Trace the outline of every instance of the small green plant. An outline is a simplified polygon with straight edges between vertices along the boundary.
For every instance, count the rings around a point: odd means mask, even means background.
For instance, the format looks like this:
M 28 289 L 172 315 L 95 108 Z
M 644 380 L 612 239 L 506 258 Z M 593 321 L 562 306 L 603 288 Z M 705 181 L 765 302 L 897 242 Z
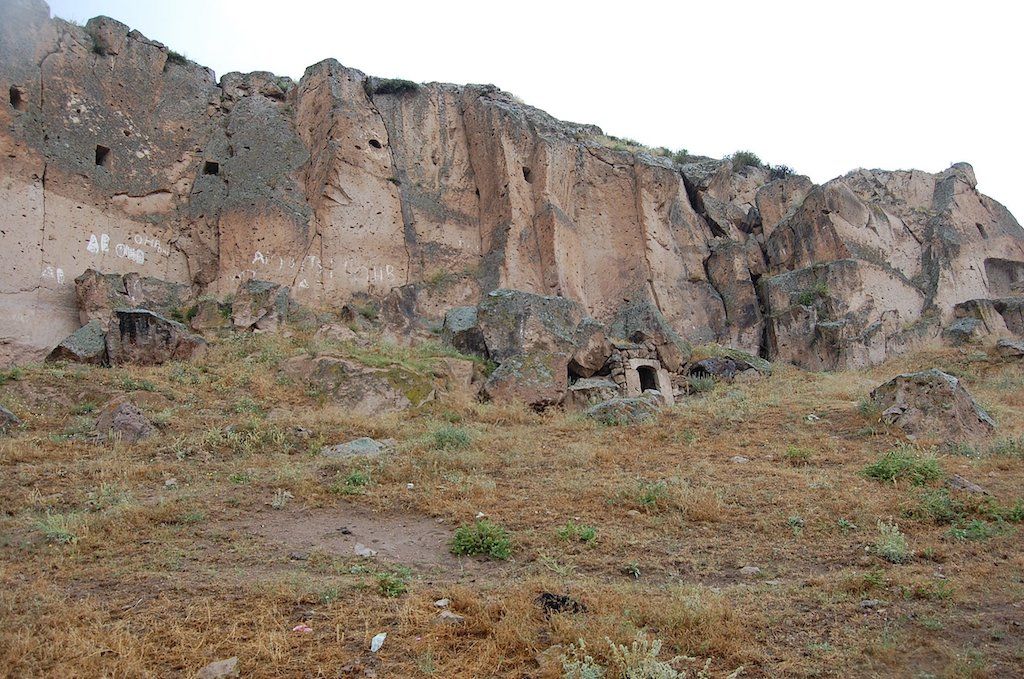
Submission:
M 879 421 L 881 414 L 881 409 L 874 400 L 867 396 L 862 396 L 858 402 L 858 413 L 863 417 L 871 421 Z
M 270 503 L 272 508 L 278 510 L 284 509 L 290 500 L 294 498 L 292 493 L 284 489 L 279 488 L 275 492 Z
M 630 561 L 623 566 L 621 570 L 623 573 L 635 579 L 639 579 L 641 575 L 639 564 L 637 561 Z
M 43 535 L 48 542 L 59 544 L 72 544 L 77 542 L 80 523 L 77 516 L 73 514 L 55 514 L 48 512 L 36 522 L 36 527 Z
M 944 472 L 938 460 L 933 456 L 923 456 L 911 447 L 903 445 L 884 454 L 875 462 L 865 467 L 862 473 L 869 478 L 896 483 L 900 480 L 907 480 L 916 485 L 921 485 L 943 478 Z
M 948 529 L 946 536 L 950 539 L 958 541 L 983 541 L 999 535 L 1002 531 L 1001 527 L 981 519 L 973 519 L 969 521 L 955 524 Z
M 180 53 L 170 49 L 168 49 L 167 56 L 167 62 L 176 64 L 180 65 L 184 65 L 188 64 L 188 60 L 186 56 Z
M 812 455 L 810 450 L 793 446 L 789 446 L 784 455 L 787 462 L 792 466 L 807 466 L 811 463 Z
M 229 475 L 228 480 L 233 484 L 239 485 L 243 485 L 248 483 L 252 481 L 252 477 L 249 473 L 245 472 L 237 472 Z
M 471 444 L 471 437 L 468 431 L 460 427 L 448 424 L 440 427 L 433 432 L 431 436 L 435 448 L 445 450 L 458 450 L 466 448 Z
M 118 387 L 124 391 L 145 391 L 152 392 L 157 390 L 156 386 L 153 382 L 144 379 L 140 380 L 137 380 L 128 376 L 123 376 L 118 383 Z
M 1014 438 L 1012 437 L 998 439 L 989 446 L 988 453 L 994 456 L 1018 458 L 1024 458 L 1024 436 Z
M 258 414 L 262 412 L 262 408 L 255 400 L 250 397 L 243 397 L 236 402 L 233 409 L 236 414 Z
M 817 281 L 812 287 L 801 291 L 797 294 L 795 299 L 797 303 L 802 306 L 813 306 L 817 300 L 826 298 L 829 294 L 829 290 L 826 281 Z
M 688 391 L 692 394 L 706 393 L 710 392 L 714 389 L 716 382 L 714 378 L 710 374 L 704 373 L 691 374 L 687 379 Z
M 850 521 L 842 517 L 837 520 L 837 524 L 840 529 L 844 532 L 849 532 L 857 530 L 857 525 Z
M 565 525 L 558 528 L 556 532 L 559 538 L 563 540 L 579 541 L 585 543 L 590 543 L 595 541 L 597 532 L 595 527 L 587 525 L 578 524 L 570 520 Z
M 370 472 L 362 470 L 353 470 L 339 483 L 337 483 L 330 488 L 332 492 L 343 495 L 354 495 L 363 493 L 372 480 Z
M 891 522 L 879 521 L 877 525 L 879 534 L 875 544 L 875 550 L 878 555 L 890 562 L 896 564 L 904 563 L 910 560 L 909 546 L 905 537 L 897 525 Z
M 788 178 L 794 174 L 794 170 L 788 166 L 781 163 L 780 165 L 768 166 L 771 181 L 772 180 L 776 180 Z
M 928 521 L 938 524 L 950 524 L 964 517 L 968 510 L 962 502 L 952 496 L 946 488 L 925 490 L 919 497 L 918 503 L 906 513 L 913 518 Z
M 663 480 L 652 481 L 646 480 L 638 480 L 635 485 L 631 493 L 632 500 L 643 509 L 648 511 L 652 511 L 664 508 L 668 503 L 670 494 L 667 482 Z
M 799 516 L 791 516 L 787 519 L 787 523 L 795 535 L 801 535 L 806 524 L 804 519 Z
M 506 560 L 511 556 L 511 540 L 507 531 L 502 527 L 486 519 L 481 519 L 470 525 L 462 525 L 456 531 L 450 544 L 450 551 L 457 555 L 485 555 L 495 559 Z
M 379 591 L 384 596 L 390 598 L 395 598 L 407 592 L 409 587 L 409 580 L 412 574 L 411 570 L 405 567 L 399 567 L 389 571 L 377 572 L 376 577 Z
M 0 370 L 0 386 L 10 381 L 18 381 L 24 378 L 25 373 L 22 368 L 16 366 L 6 370 Z

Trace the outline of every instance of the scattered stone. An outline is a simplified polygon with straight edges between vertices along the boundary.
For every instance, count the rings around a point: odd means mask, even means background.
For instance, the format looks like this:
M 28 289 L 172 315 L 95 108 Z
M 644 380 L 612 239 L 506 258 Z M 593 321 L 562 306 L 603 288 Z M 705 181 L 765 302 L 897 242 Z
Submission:
M 232 657 L 227 659 L 216 661 L 209 664 L 200 669 L 196 676 L 196 679 L 230 679 L 239 677 L 238 662 L 238 657 Z
M 127 443 L 134 443 L 150 437 L 156 433 L 155 428 L 135 404 L 125 400 L 115 400 L 105 406 L 99 413 L 96 424 L 95 429 L 101 437 L 114 436 Z
M 977 403 L 956 377 L 937 369 L 932 369 L 914 373 L 901 374 L 872 391 L 871 396 L 874 403 L 882 412 L 882 420 L 900 428 L 913 440 L 923 436 L 947 441 L 982 438 L 992 433 L 996 426 L 995 422 Z
M 60 360 L 87 364 L 103 365 L 107 362 L 106 331 L 99 320 L 91 320 L 65 339 L 51 351 L 46 358 L 47 362 Z
M 448 610 L 442 610 L 437 617 L 438 622 L 456 625 L 465 623 L 465 617 Z
M 746 464 L 750 462 L 749 458 L 739 455 L 737 455 L 730 458 L 730 462 L 738 464 Z
M 396 443 L 394 439 L 385 439 L 380 441 L 367 437 L 361 437 L 348 442 L 331 446 L 326 446 L 321 449 L 321 455 L 331 458 L 340 459 L 355 457 L 374 457 L 394 450 Z
M 1024 357 L 1024 341 L 1005 339 L 999 339 L 996 345 L 997 353 L 1001 356 L 1007 358 L 1020 358 Z
M 607 425 L 626 425 L 642 423 L 655 418 L 658 410 L 658 403 L 645 395 L 638 397 L 616 397 L 590 407 L 584 412 L 585 416 Z
M 178 486 L 178 482 L 176 478 L 167 478 L 164 483 L 165 488 L 170 489 L 176 488 Z
M 977 494 L 989 495 L 989 492 L 977 484 L 957 474 L 954 474 L 946 479 L 946 485 L 953 490 Z
M 21 425 L 21 420 L 12 412 L 5 407 L 0 406 L 0 433 L 5 433 L 10 429 Z
M 189 331 L 183 324 L 170 320 L 148 310 L 136 308 L 117 310 L 106 335 L 106 354 L 111 365 L 131 364 L 144 365 L 155 365 L 174 360 L 190 360 L 200 356 L 208 350 L 206 341 Z
M 434 606 L 438 608 L 447 608 L 451 601 L 447 598 L 442 598 L 434 602 Z
M 367 558 L 371 558 L 377 556 L 377 550 L 372 549 L 368 547 L 361 543 L 356 543 L 354 547 L 354 551 L 357 556 Z
M 374 653 L 378 652 L 387 638 L 387 632 L 382 632 L 375 635 L 371 640 L 370 651 Z
M 860 602 L 859 606 L 863 609 L 875 609 L 879 608 L 884 605 L 883 601 L 876 599 L 865 599 Z
M 761 574 L 762 570 L 756 566 L 745 566 L 739 569 L 739 574 L 743 577 L 755 577 Z
M 414 485 L 412 482 L 410 482 L 406 484 L 406 489 L 409 490 L 413 490 L 415 486 Z
M 296 561 L 304 561 L 308 560 L 308 554 L 301 552 L 294 551 L 289 554 L 289 559 Z
M 585 605 L 569 596 L 557 594 L 549 592 L 542 592 L 535 600 L 538 606 L 544 610 L 545 616 L 549 616 L 553 613 L 584 613 L 588 610 Z
M 288 287 L 266 281 L 251 279 L 240 284 L 232 303 L 231 320 L 236 329 L 271 331 L 276 331 L 287 318 L 290 291 Z
M 809 422 L 812 423 L 817 422 L 821 420 L 821 417 L 817 415 L 812 413 L 813 414 L 808 414 L 805 419 Z

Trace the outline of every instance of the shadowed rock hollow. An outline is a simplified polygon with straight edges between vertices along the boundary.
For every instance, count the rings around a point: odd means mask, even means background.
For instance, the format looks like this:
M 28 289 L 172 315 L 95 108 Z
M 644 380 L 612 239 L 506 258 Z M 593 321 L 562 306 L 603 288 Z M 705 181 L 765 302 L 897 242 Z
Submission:
M 490 85 L 417 84 L 376 79 L 330 59 L 311 66 L 298 83 L 266 72 L 215 74 L 117 22 L 100 16 L 82 28 L 54 18 L 40 0 L 14 0 L 0 5 L 0 87 L 10 100 L 0 107 L 0 215 L 4 243 L 0 287 L 0 361 L 21 361 L 42 356 L 81 326 L 73 281 L 88 269 L 180 284 L 191 298 L 224 298 L 250 280 L 286 287 L 296 301 L 314 310 L 374 302 L 405 332 L 436 328 L 451 308 L 474 306 L 498 288 L 571 299 L 588 316 L 612 328 L 645 308 L 678 337 L 695 343 L 715 342 L 816 370 L 867 365 L 908 349 L 941 340 L 943 326 L 987 314 L 981 334 L 1020 335 L 1019 298 L 1024 292 L 1024 231 L 1004 207 L 978 192 L 972 167 L 962 162 L 943 172 L 857 170 L 817 187 L 809 179 L 727 160 L 691 157 L 682 165 L 660 155 L 613 144 L 594 126 L 562 122 Z

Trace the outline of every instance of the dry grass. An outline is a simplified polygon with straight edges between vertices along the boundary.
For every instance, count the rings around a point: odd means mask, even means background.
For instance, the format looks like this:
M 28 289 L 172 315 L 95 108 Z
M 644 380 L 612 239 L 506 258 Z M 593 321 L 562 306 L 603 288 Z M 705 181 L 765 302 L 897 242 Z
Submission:
M 1001 423 L 1000 437 L 1024 435 L 1024 371 L 1020 365 L 951 350 L 904 357 L 864 372 L 813 375 L 782 366 L 766 381 L 721 386 L 661 414 L 657 422 L 633 427 L 601 427 L 575 416 L 446 398 L 408 414 L 356 417 L 303 387 L 278 378 L 277 362 L 304 349 L 302 341 L 260 335 L 221 343 L 203 363 L 152 368 L 30 367 L 0 386 L 0 401 L 24 419 L 25 427 L 0 441 L 0 666 L 8 676 L 189 676 L 211 660 L 238 654 L 244 676 L 359 676 L 365 667 L 383 676 L 559 676 L 562 652 L 582 639 L 596 659 L 607 659 L 608 643 L 630 644 L 639 632 L 664 642 L 662 655 L 693 674 L 709 660 L 712 677 L 743 669 L 741 676 L 1013 676 L 1024 661 L 1019 602 L 1024 595 L 1019 523 L 980 539 L 952 539 L 948 529 L 917 510 L 921 487 L 877 482 L 860 471 L 902 440 L 857 407 L 869 388 L 899 371 L 937 365 L 961 377 Z M 382 597 L 375 573 L 386 566 L 323 551 L 297 562 L 282 547 L 230 528 L 270 507 L 285 492 L 289 511 L 358 507 L 388 515 L 400 512 L 436 517 L 452 530 L 481 513 L 510 532 L 514 548 L 509 562 L 440 573 L 414 569 L 406 595 Z M 1005 507 L 1024 495 L 1024 458 L 1010 454 L 956 454 L 936 449 L 942 469 L 979 481 Z M 92 442 L 88 437 L 95 408 L 127 391 L 159 426 L 158 437 L 136 445 Z M 395 438 L 399 451 L 383 461 L 328 461 L 315 454 L 321 445 L 360 437 Z M 895 564 L 874 553 L 879 521 L 898 524 L 909 545 L 909 561 Z M 569 595 L 587 607 L 583 613 L 545 613 L 534 600 L 544 591 Z M 562 539 L 558 530 L 569 522 L 597 529 L 592 541 Z M 445 596 L 463 625 L 439 624 L 433 601 Z M 392 358 L 425 370 L 430 357 L 396 351 Z M 389 634 L 379 655 L 368 653 L 369 639 L 380 630 Z M 738 574 L 748 564 L 763 569 L 757 578 Z M 878 599 L 878 607 L 861 608 L 861 599 Z M 355 472 L 365 483 L 344 485 Z M 292 632 L 303 621 L 313 633 Z

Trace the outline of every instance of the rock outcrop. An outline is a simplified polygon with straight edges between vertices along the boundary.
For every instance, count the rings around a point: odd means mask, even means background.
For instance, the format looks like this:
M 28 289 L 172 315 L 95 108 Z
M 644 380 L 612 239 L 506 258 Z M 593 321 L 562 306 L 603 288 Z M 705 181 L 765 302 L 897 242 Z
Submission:
M 494 290 L 509 289 L 566 300 L 620 339 L 642 329 L 667 348 L 670 339 L 685 357 L 685 343 L 715 342 L 814 369 L 860 366 L 922 344 L 941 341 L 941 328 L 955 321 L 958 303 L 994 304 L 1007 335 L 1022 335 L 1019 301 L 1024 293 L 1024 232 L 1005 208 L 977 191 L 972 168 L 962 162 L 942 172 L 859 170 L 816 187 L 805 177 L 729 160 L 700 159 L 681 165 L 659 154 L 617 149 L 596 127 L 560 121 L 492 86 L 378 80 L 330 59 L 309 67 L 299 83 L 267 73 L 229 73 L 220 78 L 115 20 L 99 17 L 81 27 L 53 18 L 42 0 L 12 0 L 0 4 L 0 91 L 10 94 L 0 111 L 0 207 L 5 249 L 0 255 L 0 363 L 40 358 L 89 320 L 102 319 L 118 308 L 145 308 L 165 316 L 201 297 L 223 300 L 241 289 L 232 320 L 237 328 L 274 329 L 281 319 L 281 292 L 309 310 L 376 304 L 408 334 L 439 327 L 449 309 L 476 306 Z M 562 372 L 561 350 L 544 357 L 535 353 L 521 370 Z M 74 280 L 91 268 L 94 287 L 82 305 L 76 304 Z M 580 353 L 567 356 L 582 377 L 597 359 Z M 452 328 L 467 348 L 481 339 L 470 331 Z M 156 278 L 171 287 L 146 288 Z
M 911 439 L 928 438 L 946 442 L 981 439 L 988 436 L 994 431 L 996 424 L 955 377 L 937 369 L 899 375 L 872 391 L 871 396 L 874 403 L 882 412 L 882 420 L 903 430 Z

